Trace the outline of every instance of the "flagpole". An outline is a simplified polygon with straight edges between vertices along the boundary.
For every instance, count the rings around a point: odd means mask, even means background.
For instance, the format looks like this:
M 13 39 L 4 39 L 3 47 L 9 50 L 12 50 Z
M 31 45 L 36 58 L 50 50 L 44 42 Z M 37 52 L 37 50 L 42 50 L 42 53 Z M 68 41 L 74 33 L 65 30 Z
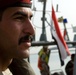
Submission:
M 65 31 L 66 29 L 66 32 L 68 40 L 69 42 L 69 38 L 68 34 L 65 23 L 63 21 L 64 29 Z

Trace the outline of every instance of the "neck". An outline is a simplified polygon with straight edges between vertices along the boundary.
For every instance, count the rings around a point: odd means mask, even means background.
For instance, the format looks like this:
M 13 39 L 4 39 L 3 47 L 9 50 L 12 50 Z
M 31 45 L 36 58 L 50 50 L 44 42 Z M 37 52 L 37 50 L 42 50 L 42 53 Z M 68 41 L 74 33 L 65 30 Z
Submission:
M 12 59 L 0 58 L 0 72 L 6 70 L 11 62 L 12 62 Z
M 7 50 L 0 48 L 0 72 L 6 70 L 11 62 L 12 62 L 12 57 L 10 57 L 10 56 L 7 51 Z

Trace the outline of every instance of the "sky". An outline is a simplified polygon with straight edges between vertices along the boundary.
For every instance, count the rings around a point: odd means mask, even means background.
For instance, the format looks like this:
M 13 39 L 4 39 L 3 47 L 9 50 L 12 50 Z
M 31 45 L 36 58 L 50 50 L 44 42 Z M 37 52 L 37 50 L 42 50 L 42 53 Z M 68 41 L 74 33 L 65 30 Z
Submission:
M 76 25 L 76 8 L 75 10 L 76 5 L 75 0 L 47 0 L 46 7 L 46 12 L 45 16 L 48 22 L 50 23 L 51 19 L 51 9 L 52 3 L 55 11 L 56 11 L 56 7 L 58 4 L 58 12 L 56 12 L 57 19 L 58 18 L 62 16 L 64 17 L 62 18 L 66 18 L 68 22 L 67 24 L 66 22 L 66 26 L 68 33 L 69 34 L 69 33 L 73 35 L 74 35 L 72 27 L 75 27 Z M 32 6 L 33 8 L 32 9 L 36 8 L 36 11 L 33 10 L 34 17 L 33 17 L 32 21 L 34 25 L 36 37 L 36 41 L 39 41 L 41 33 L 42 33 L 42 21 L 41 20 L 43 12 L 42 13 L 43 9 L 43 3 L 42 2 L 38 2 L 38 0 L 33 0 L 33 5 Z M 50 31 L 50 27 L 48 26 L 47 22 L 45 22 L 46 32 L 48 42 L 49 41 L 53 40 L 52 39 Z M 59 25 L 61 29 L 61 30 L 63 34 L 63 30 L 64 28 L 62 23 L 59 23 Z M 69 36 L 71 41 L 73 40 L 73 36 L 69 35 Z

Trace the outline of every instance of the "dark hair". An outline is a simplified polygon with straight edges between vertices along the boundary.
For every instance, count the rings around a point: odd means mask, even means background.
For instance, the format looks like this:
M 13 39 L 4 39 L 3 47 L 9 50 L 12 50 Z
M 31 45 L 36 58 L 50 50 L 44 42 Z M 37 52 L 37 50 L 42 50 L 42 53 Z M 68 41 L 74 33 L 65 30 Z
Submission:
M 53 73 L 53 75 L 60 75 L 58 74 L 60 73 L 57 72 Z
M 71 54 L 71 58 L 74 58 L 75 56 L 75 54 Z

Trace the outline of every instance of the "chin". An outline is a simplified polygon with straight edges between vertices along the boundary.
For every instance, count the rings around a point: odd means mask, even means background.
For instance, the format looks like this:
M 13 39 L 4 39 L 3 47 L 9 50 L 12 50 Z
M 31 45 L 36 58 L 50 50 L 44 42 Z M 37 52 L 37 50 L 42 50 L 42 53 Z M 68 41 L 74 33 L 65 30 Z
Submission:
M 20 58 L 28 58 L 30 54 L 30 52 L 28 51 L 23 51 L 25 52 L 20 52 L 19 56 L 17 57 Z

